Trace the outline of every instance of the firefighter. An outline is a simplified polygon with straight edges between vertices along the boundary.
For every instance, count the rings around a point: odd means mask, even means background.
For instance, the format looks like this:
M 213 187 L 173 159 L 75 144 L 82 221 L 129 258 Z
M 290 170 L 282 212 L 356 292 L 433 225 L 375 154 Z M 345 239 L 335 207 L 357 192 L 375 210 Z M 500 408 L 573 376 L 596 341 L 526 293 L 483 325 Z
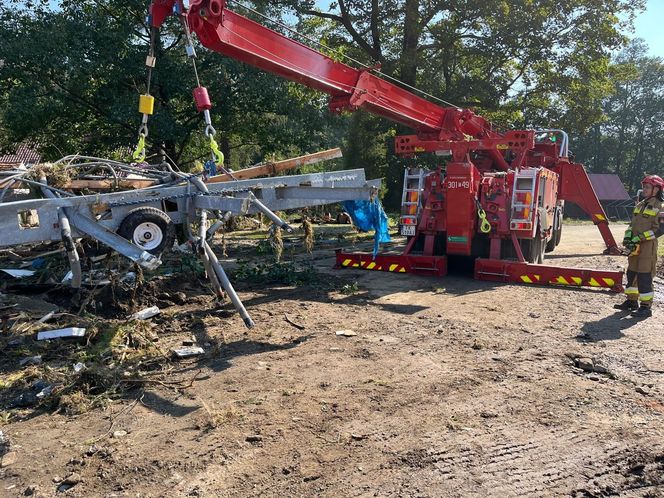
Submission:
M 657 238 L 664 233 L 663 220 L 660 213 L 664 199 L 664 180 L 656 175 L 649 175 L 642 180 L 642 190 L 643 200 L 637 203 L 634 209 L 632 220 L 623 240 L 623 245 L 629 253 L 627 274 L 626 301 L 621 304 L 616 304 L 614 308 L 626 311 L 631 311 L 632 317 L 647 318 L 652 316 L 652 304 L 654 295 L 653 280 L 656 273 L 658 245 Z

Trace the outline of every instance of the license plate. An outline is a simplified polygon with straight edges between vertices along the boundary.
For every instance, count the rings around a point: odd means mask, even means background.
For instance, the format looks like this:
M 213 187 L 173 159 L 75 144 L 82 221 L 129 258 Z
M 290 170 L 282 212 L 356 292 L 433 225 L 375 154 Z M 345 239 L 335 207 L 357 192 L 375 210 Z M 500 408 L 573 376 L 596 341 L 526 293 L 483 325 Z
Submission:
M 415 225 L 401 225 L 400 230 L 401 235 L 404 236 L 414 236 L 416 227 Z

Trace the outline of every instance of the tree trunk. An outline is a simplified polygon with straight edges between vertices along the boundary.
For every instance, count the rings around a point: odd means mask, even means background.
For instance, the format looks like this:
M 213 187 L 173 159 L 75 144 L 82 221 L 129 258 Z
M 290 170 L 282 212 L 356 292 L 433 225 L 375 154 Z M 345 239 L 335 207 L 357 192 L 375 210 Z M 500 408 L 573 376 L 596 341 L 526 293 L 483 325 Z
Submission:
M 631 186 L 638 190 L 639 183 L 640 183 L 643 166 L 644 153 L 643 152 L 645 128 L 645 118 L 643 122 L 639 127 L 638 133 L 636 154 L 635 155 L 630 170 L 628 180 Z
M 173 140 L 166 140 L 161 146 L 159 151 L 160 155 L 163 151 L 172 161 L 179 162 L 179 155 L 176 142 Z
M 404 26 L 404 30 L 402 46 L 402 51 L 400 59 L 400 79 L 405 83 L 414 86 L 416 85 L 416 80 L 418 64 L 418 51 L 417 51 L 421 29 L 420 27 L 419 0 L 406 0 L 404 8 L 405 13 Z
M 223 133 L 221 137 L 220 142 L 220 149 L 224 156 L 224 167 L 229 168 L 231 167 L 231 149 L 229 140 L 227 134 Z

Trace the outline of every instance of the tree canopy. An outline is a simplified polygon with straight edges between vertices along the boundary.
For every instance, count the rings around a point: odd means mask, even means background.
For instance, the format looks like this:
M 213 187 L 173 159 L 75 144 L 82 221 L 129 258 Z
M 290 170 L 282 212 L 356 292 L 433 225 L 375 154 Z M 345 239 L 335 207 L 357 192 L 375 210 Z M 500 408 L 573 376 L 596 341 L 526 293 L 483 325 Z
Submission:
M 582 132 L 601 117 L 601 109 L 596 100 L 611 92 L 609 65 L 611 53 L 622 46 L 626 39 L 624 32 L 643 4 L 641 0 L 445 0 L 392 0 L 384 3 L 373 0 L 340 0 L 331 4 L 328 12 L 317 10 L 312 0 L 281 0 L 301 14 L 302 24 L 310 26 L 334 47 L 344 47 L 345 51 L 369 64 L 380 63 L 385 73 L 461 107 L 472 107 L 504 126 L 563 126 L 573 132 Z M 324 25 L 311 20 L 312 16 L 324 20 Z
M 613 93 L 602 101 L 603 119 L 592 126 L 591 130 L 577 141 L 576 153 L 579 160 L 585 163 L 587 167 L 597 172 L 609 172 L 618 174 L 628 186 L 635 190 L 639 188 L 640 182 L 645 174 L 658 174 L 664 177 L 664 59 L 647 55 L 647 47 L 642 40 L 636 39 L 618 55 L 610 69 L 613 82 Z
M 579 159 L 587 159 L 594 171 L 617 171 L 633 185 L 642 170 L 656 171 L 663 166 L 656 153 L 661 144 L 661 60 L 646 57 L 643 46 L 635 43 L 612 59 L 628 41 L 626 36 L 634 16 L 644 7 L 644 0 L 339 0 L 322 10 L 315 0 L 256 0 L 248 5 L 276 20 L 292 24 L 309 39 L 301 40 L 350 64 L 380 65 L 380 72 L 408 87 L 418 87 L 434 102 L 472 108 L 504 128 L 563 128 L 570 132 Z M 61 0 L 57 3 L 9 1 L 0 6 L 0 147 L 30 138 L 50 158 L 78 151 L 98 155 L 114 153 L 135 144 L 140 117 L 136 110 L 137 96 L 145 91 L 149 27 L 144 23 L 148 0 Z M 363 112 L 336 117 L 327 112 L 326 97 L 197 46 L 197 63 L 202 84 L 208 87 L 214 106 L 212 113 L 223 149 L 234 168 L 269 157 L 281 157 L 343 144 L 347 166 L 365 167 L 369 175 L 385 177 L 390 204 L 399 201 L 403 161 L 390 154 L 391 137 L 408 130 Z M 190 93 L 195 84 L 191 61 L 184 55 L 184 38 L 176 19 L 168 21 L 155 42 L 157 61 L 151 89 L 156 99 L 155 115 L 151 118 L 149 140 L 154 150 L 159 145 L 175 160 L 183 164 L 207 153 L 202 137 L 202 116 L 196 113 Z M 228 6 L 244 15 L 255 16 L 233 1 Z
M 28 7 L 21 2 L 0 6 L 0 100 L 0 135 L 5 146 L 27 138 L 38 144 L 48 159 L 79 151 L 100 156 L 135 144 L 141 117 L 137 112 L 138 95 L 145 92 L 147 71 L 144 63 L 149 44 L 149 27 L 145 24 L 146 1 L 88 0 L 72 2 L 62 0 L 55 10 L 42 3 Z M 233 166 L 255 162 L 267 156 L 282 156 L 336 145 L 340 140 L 334 127 L 335 120 L 319 102 L 307 95 L 303 96 L 293 84 L 198 47 L 196 60 L 201 83 L 208 88 L 213 104 L 213 122 L 220 135 L 220 144 Z M 191 93 L 196 84 L 191 60 L 187 59 L 184 49 L 185 40 L 178 23 L 173 18 L 164 26 L 156 40 L 157 64 L 153 74 L 151 92 L 155 98 L 155 113 L 150 119 L 148 140 L 154 147 L 161 146 L 175 161 L 187 161 L 206 153 L 202 138 L 203 117 L 196 112 Z

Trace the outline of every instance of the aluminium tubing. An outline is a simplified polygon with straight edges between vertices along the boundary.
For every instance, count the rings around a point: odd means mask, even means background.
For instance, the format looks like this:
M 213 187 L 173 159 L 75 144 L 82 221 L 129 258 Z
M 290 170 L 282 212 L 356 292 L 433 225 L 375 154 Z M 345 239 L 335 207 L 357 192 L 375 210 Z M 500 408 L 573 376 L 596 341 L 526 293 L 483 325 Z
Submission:
M 155 270 L 161 263 L 160 259 L 126 240 L 120 236 L 89 218 L 75 212 L 70 208 L 63 208 L 64 213 L 68 219 L 69 225 L 73 224 L 75 228 L 100 241 L 148 270 Z M 48 187 L 45 178 L 42 178 L 40 184 L 45 195 L 50 198 L 58 198 L 55 193 L 51 192 Z
M 62 208 L 58 214 L 62 238 L 68 257 L 72 274 L 71 287 L 77 289 L 81 287 L 82 281 L 82 273 L 80 259 L 72 235 L 70 222 L 66 212 L 66 208 Z
M 161 263 L 160 259 L 135 245 L 87 217 L 76 213 L 71 213 L 70 220 L 76 228 L 98 240 L 145 268 L 149 270 L 155 270 Z
M 257 199 L 253 193 L 251 193 L 250 198 L 251 202 L 256 206 L 256 208 L 264 214 L 276 225 L 290 233 L 294 230 L 289 224 L 282 220 L 272 211 L 260 201 Z
M 220 283 L 226 292 L 235 308 L 243 320 L 245 325 L 249 329 L 254 327 L 255 324 L 249 315 L 247 311 L 233 287 L 218 259 L 205 239 L 202 239 L 200 242 L 213 268 Z
M 204 265 L 207 274 L 216 296 L 223 297 L 223 290 L 220 283 L 213 265 L 208 256 L 201 243 L 199 243 L 200 255 Z M 204 241 L 206 236 L 206 231 L 208 223 L 207 218 L 207 210 L 202 210 L 200 215 L 199 224 L 199 241 Z
M 67 254 L 72 274 L 71 285 L 72 288 L 79 289 L 82 284 L 82 273 L 80 259 L 72 236 L 71 227 L 68 210 L 67 208 L 62 208 L 58 210 L 58 218 L 60 226 L 61 235 Z M 59 197 L 51 190 L 45 187 L 47 185 L 47 181 L 45 177 L 41 177 L 40 181 L 44 186 L 41 190 L 46 197 L 55 199 Z

